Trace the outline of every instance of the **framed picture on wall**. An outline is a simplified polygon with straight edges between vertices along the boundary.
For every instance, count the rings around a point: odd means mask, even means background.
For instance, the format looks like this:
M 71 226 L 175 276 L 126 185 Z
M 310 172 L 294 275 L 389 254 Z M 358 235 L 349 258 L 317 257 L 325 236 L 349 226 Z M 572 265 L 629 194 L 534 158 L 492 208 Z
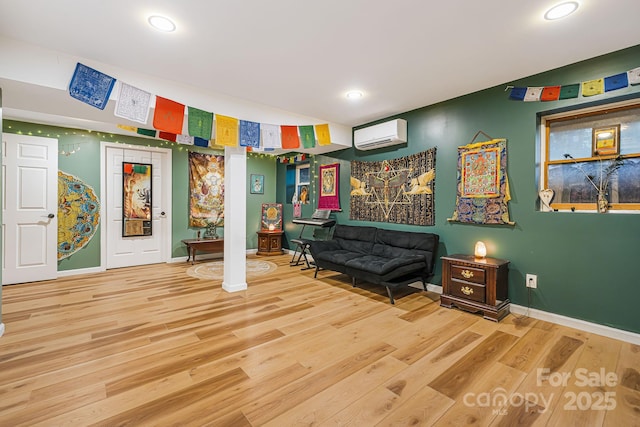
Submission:
M 252 174 L 250 176 L 250 193 L 253 194 L 264 194 L 264 175 Z
M 122 208 L 123 224 L 122 237 L 143 236 L 152 236 L 152 165 L 148 164 L 129 162 L 123 162 L 122 178 L 123 190 L 123 199 Z
M 603 128 L 593 129 L 593 156 L 614 155 L 619 154 L 620 149 L 619 146 L 619 137 L 620 125 Z

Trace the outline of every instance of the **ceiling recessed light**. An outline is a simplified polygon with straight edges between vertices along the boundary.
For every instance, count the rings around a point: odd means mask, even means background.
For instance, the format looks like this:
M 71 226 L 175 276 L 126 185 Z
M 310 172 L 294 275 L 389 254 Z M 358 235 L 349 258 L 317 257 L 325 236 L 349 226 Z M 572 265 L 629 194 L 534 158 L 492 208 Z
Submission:
M 151 26 L 160 31 L 167 32 L 171 32 L 175 31 L 176 27 L 173 21 L 166 17 L 157 15 L 153 15 L 148 18 L 148 21 Z
M 349 99 L 353 100 L 358 99 L 363 97 L 363 92 L 357 90 L 353 90 L 346 93 L 346 98 Z
M 577 1 L 569 1 L 569 2 L 565 2 L 557 5 L 548 10 L 543 17 L 547 20 L 555 20 L 563 18 L 576 11 L 579 5 Z

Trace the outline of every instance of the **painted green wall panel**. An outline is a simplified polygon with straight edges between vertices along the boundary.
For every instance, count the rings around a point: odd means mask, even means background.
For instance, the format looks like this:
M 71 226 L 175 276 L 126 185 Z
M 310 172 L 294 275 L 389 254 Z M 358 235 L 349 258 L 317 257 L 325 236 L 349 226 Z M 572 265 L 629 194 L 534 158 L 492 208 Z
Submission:
M 385 149 L 363 152 L 349 149 L 315 159 L 324 163 L 341 162 L 341 204 L 344 211 L 335 215 L 340 224 L 373 225 L 390 229 L 433 232 L 442 236 L 438 256 L 456 253 L 472 253 L 476 240 L 482 240 L 487 244 L 489 256 L 510 260 L 509 283 L 509 297 L 515 304 L 527 306 L 528 298 L 525 277 L 527 273 L 538 274 L 538 288 L 532 291 L 532 308 L 640 333 L 640 319 L 637 315 L 637 302 L 640 298 L 636 267 L 640 242 L 640 214 L 545 212 L 537 211 L 536 155 L 538 151 L 537 116 L 540 112 L 613 100 L 621 97 L 640 95 L 640 85 L 593 97 L 550 102 L 522 102 L 509 100 L 505 85 L 534 86 L 570 84 L 615 74 L 640 66 L 640 46 L 628 49 L 440 103 L 384 119 L 403 118 L 408 121 L 408 143 L 406 147 Z M 426 150 L 437 146 L 435 189 L 436 224 L 432 227 L 424 227 L 349 221 L 349 173 L 351 160 L 375 161 L 400 157 Z M 506 138 L 508 142 L 508 173 L 511 192 L 510 213 L 515 226 L 488 226 L 453 223 L 446 220 L 453 215 L 456 196 L 457 147 L 469 143 L 479 130 L 495 138 Z M 441 284 L 441 265 L 439 261 L 432 283 Z M 475 141 L 487 140 L 479 137 Z

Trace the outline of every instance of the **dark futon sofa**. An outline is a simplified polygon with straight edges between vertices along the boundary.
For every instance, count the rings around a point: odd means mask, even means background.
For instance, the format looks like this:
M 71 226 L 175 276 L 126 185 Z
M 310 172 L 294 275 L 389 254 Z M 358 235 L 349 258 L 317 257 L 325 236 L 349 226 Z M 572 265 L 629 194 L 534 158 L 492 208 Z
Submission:
M 387 230 L 369 226 L 336 225 L 332 239 L 323 241 L 311 241 L 309 249 L 316 266 L 315 278 L 320 268 L 339 272 L 351 276 L 354 287 L 357 279 L 386 287 L 391 303 L 394 304 L 393 289 L 421 280 L 426 291 L 426 281 L 433 273 L 439 236 L 433 233 L 411 232 Z

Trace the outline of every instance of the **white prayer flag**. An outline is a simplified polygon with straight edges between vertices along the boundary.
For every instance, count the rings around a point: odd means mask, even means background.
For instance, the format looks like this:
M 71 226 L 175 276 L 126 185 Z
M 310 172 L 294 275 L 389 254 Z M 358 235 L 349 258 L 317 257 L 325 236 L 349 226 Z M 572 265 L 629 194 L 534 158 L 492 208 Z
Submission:
M 528 87 L 524 98 L 523 101 L 528 102 L 535 101 L 539 101 L 544 87 Z
M 192 136 L 187 135 L 183 134 L 180 134 L 176 135 L 176 142 L 181 144 L 190 145 L 194 145 L 194 137 Z
M 630 85 L 635 85 L 640 84 L 640 67 L 628 71 L 628 81 Z
M 146 124 L 148 119 L 149 110 L 152 94 L 132 86 L 121 81 L 119 82 L 120 88 L 119 93 L 114 112 L 115 116 Z
M 261 146 L 264 148 L 281 148 L 280 127 L 277 125 L 261 124 L 260 128 L 261 130 Z

